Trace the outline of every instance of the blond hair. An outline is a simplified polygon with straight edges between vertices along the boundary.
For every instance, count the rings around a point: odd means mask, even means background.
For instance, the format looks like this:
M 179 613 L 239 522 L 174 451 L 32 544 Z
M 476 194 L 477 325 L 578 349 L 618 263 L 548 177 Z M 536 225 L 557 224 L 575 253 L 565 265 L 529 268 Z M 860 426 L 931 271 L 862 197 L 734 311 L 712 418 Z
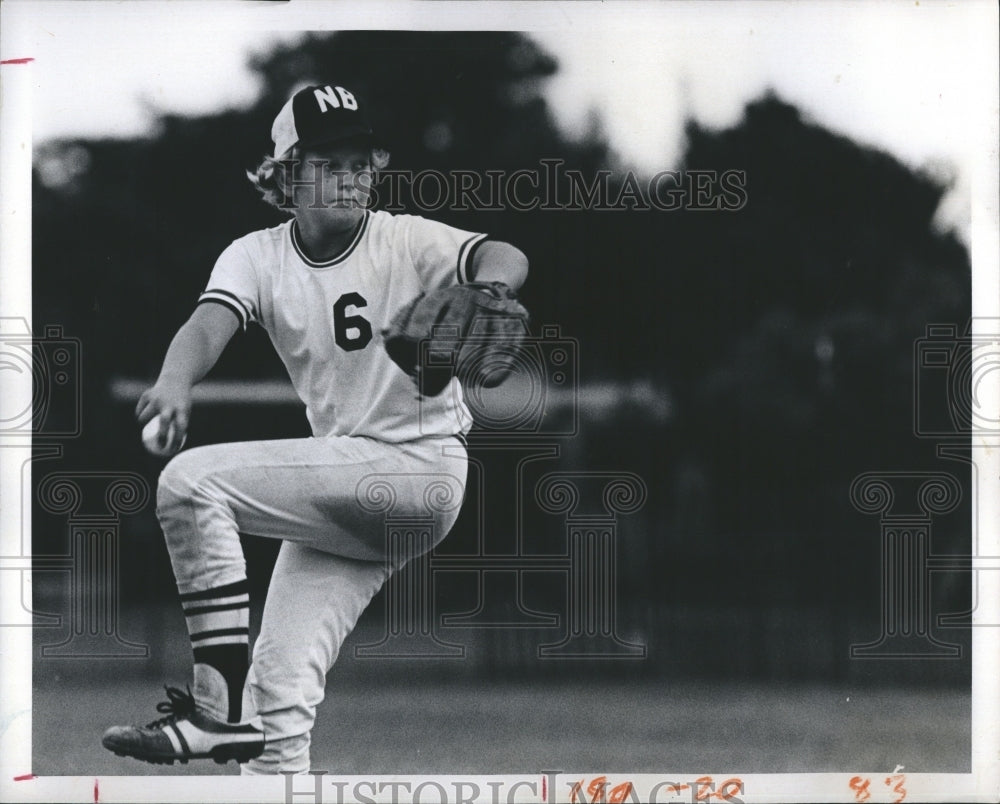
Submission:
M 289 214 L 293 212 L 289 193 L 290 187 L 289 177 L 293 166 L 301 157 L 300 149 L 294 147 L 279 158 L 265 155 L 255 171 L 246 171 L 247 178 L 254 186 L 267 204 Z M 390 157 L 389 151 L 374 146 L 370 152 L 370 161 L 377 177 L 377 172 L 388 166 Z

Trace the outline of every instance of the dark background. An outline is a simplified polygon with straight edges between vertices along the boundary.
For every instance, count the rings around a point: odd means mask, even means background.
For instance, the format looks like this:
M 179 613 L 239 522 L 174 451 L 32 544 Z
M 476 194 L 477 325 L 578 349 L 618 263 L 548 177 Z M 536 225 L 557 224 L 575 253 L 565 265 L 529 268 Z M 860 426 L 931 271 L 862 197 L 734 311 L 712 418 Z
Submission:
M 560 629 L 440 629 L 440 638 L 467 646 L 465 661 L 349 662 L 344 672 L 508 682 L 595 678 L 638 691 L 655 682 L 870 685 L 921 690 L 932 696 L 969 689 L 968 631 L 932 626 L 937 639 L 964 646 L 961 660 L 851 660 L 849 645 L 877 640 L 881 629 L 880 520 L 855 509 L 848 494 L 854 477 L 868 471 L 935 471 L 955 474 L 964 492 L 962 505 L 933 521 L 932 553 L 970 553 L 968 465 L 936 457 L 937 442 L 914 433 L 915 345 L 931 324 L 953 324 L 961 334 L 970 318 L 970 263 L 961 241 L 931 223 L 946 186 L 893 158 L 814 124 L 805 112 L 768 93 L 749 101 L 738 124 L 719 131 L 688 121 L 682 164 L 663 169 L 745 170 L 748 202 L 739 211 L 633 211 L 438 212 L 429 217 L 513 242 L 529 256 L 532 271 L 522 293 L 537 335 L 549 323 L 574 342 L 579 361 L 579 426 L 573 435 L 534 435 L 526 441 L 559 447 L 526 481 L 550 471 L 630 472 L 643 478 L 649 497 L 640 511 L 618 517 L 617 632 L 623 640 L 647 645 L 646 658 L 610 661 L 538 659 L 536 645 L 558 641 Z M 37 150 L 33 190 L 34 322 L 61 324 L 64 336 L 80 340 L 81 428 L 58 461 L 35 467 L 36 484 L 49 472 L 137 471 L 153 486 L 162 463 L 142 452 L 128 394 L 114 393 L 116 379 L 153 381 L 171 336 L 190 313 L 217 255 L 232 239 L 285 218 L 262 203 L 243 175 L 270 151 L 269 129 L 276 111 L 300 82 L 335 82 L 359 90 L 376 109 L 397 169 L 538 170 L 542 159 L 557 158 L 588 176 L 609 168 L 615 188 L 629 169 L 602 134 L 600 122 L 570 138 L 556 127 L 542 90 L 559 65 L 527 36 L 509 33 L 351 32 L 307 37 L 256 59 L 264 90 L 253 108 L 201 117 L 161 116 L 150 138 L 54 141 Z M 156 648 L 167 640 L 185 650 L 169 561 L 150 505 L 120 520 L 120 598 L 124 638 L 153 645 L 149 658 L 125 661 L 122 672 L 154 677 L 179 661 Z M 459 551 L 480 537 L 500 551 L 511 541 L 512 465 L 474 433 L 473 454 L 498 481 L 467 501 L 458 525 L 438 552 Z M 300 405 L 222 405 L 197 407 L 187 444 L 308 434 Z M 281 380 L 282 368 L 262 331 L 254 328 L 229 346 L 212 379 Z M 565 552 L 565 524 L 528 505 L 522 539 L 528 552 Z M 933 614 L 967 611 L 971 602 L 967 576 L 940 572 L 932 585 Z M 67 521 L 35 503 L 34 554 L 66 553 Z M 456 573 L 434 587 L 439 614 L 475 607 L 475 578 Z M 524 606 L 557 612 L 565 596 L 565 579 L 541 573 L 525 582 Z M 91 672 L 96 664 L 36 661 L 37 712 L 61 678 Z M 68 582 L 60 573 L 38 572 L 34 598 L 39 611 L 65 612 Z M 259 606 L 277 545 L 244 540 Z M 381 595 L 362 622 L 358 634 L 378 635 L 384 606 Z M 66 629 L 38 629 L 39 645 L 60 641 Z M 66 415 L 73 403 L 55 399 L 45 415 Z

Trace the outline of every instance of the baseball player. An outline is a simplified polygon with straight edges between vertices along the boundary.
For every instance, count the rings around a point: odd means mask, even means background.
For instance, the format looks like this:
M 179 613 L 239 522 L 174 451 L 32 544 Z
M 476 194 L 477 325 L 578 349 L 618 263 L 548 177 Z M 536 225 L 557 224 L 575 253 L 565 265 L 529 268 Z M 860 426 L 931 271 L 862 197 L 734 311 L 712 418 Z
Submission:
M 193 650 L 193 681 L 186 691 L 167 686 L 168 700 L 157 705 L 163 717 L 145 726 L 112 726 L 102 743 L 115 753 L 157 763 L 203 758 L 241 763 L 242 773 L 306 772 L 310 766 L 310 733 L 328 672 L 360 615 L 394 568 L 387 560 L 384 515 L 360 503 L 358 489 L 368 477 L 390 478 L 396 515 L 426 515 L 425 497 L 442 479 L 463 494 L 467 461 L 462 437 L 472 423 L 456 377 L 444 393 L 421 399 L 410 377 L 390 359 L 379 341 L 395 313 L 420 294 L 469 282 L 500 282 L 516 290 L 527 276 L 527 259 L 516 247 L 417 216 L 370 210 L 371 184 L 389 157 L 377 144 L 361 98 L 349 89 L 332 84 L 298 90 L 276 116 L 272 129 L 274 151 L 250 178 L 269 203 L 292 212 L 291 221 L 238 238 L 222 252 L 192 315 L 172 340 L 156 383 L 139 400 L 136 412 L 141 425 L 159 415 L 161 447 L 178 450 L 187 430 L 193 386 L 209 372 L 234 334 L 254 322 L 266 330 L 308 412 L 311 438 L 211 445 L 180 452 L 158 478 L 157 513 L 168 547 Z M 261 629 L 249 662 L 249 593 L 239 533 L 283 539 L 266 598 Z M 443 538 L 458 516 L 456 507 L 435 513 L 435 539 Z

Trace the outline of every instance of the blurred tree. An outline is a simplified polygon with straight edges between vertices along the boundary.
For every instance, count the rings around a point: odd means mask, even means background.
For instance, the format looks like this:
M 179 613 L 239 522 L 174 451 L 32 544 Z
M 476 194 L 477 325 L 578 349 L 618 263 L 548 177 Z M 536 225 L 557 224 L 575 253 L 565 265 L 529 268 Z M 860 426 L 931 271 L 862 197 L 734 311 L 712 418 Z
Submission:
M 913 345 L 930 323 L 951 322 L 963 328 L 971 313 L 971 271 L 966 251 L 952 232 L 939 232 L 931 221 L 947 187 L 890 157 L 803 120 L 797 109 L 769 95 L 747 106 L 743 121 L 729 130 L 711 131 L 690 122 L 684 169 L 746 170 L 748 204 L 738 212 L 686 213 L 681 241 L 670 244 L 676 266 L 664 288 L 668 375 L 678 390 L 678 434 L 692 454 L 710 462 L 716 488 L 732 490 L 732 499 L 718 511 L 720 529 L 743 533 L 749 529 L 843 527 L 844 517 L 829 517 L 834 494 L 843 512 L 850 480 L 859 471 L 890 466 L 916 467 L 933 461 L 933 451 L 913 437 Z

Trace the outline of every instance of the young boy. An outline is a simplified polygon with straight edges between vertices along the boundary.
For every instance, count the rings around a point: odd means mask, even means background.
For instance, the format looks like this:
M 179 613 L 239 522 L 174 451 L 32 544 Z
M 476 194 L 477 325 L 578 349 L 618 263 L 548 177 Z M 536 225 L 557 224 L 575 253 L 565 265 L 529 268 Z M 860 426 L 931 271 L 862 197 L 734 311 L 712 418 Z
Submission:
M 194 653 L 193 690 L 167 689 L 169 701 L 157 705 L 164 717 L 145 726 L 111 727 L 102 741 L 113 752 L 159 764 L 203 758 L 243 763 L 243 773 L 306 772 L 310 766 L 310 733 L 328 672 L 357 619 L 389 575 L 383 516 L 358 504 L 358 488 L 367 476 L 391 476 L 397 514 L 425 515 L 424 494 L 445 475 L 464 492 L 466 459 L 461 437 L 471 424 L 457 378 L 444 393 L 420 400 L 410 378 L 385 354 L 379 334 L 398 309 L 422 292 L 476 279 L 520 287 L 528 273 L 526 256 L 512 246 L 419 217 L 368 210 L 371 186 L 389 155 L 378 148 L 360 97 L 334 84 L 306 88 L 294 94 L 278 114 L 271 129 L 275 148 L 251 178 L 268 202 L 292 212 L 292 221 L 236 239 L 220 256 L 194 312 L 172 340 L 156 384 L 142 395 L 135 412 L 141 425 L 159 415 L 161 444 L 171 452 L 179 448 L 188 426 L 193 386 L 209 372 L 236 331 L 254 321 L 267 331 L 307 411 L 312 438 L 211 445 L 182 452 L 167 465 L 159 480 L 157 512 L 170 554 Z M 283 539 L 266 598 L 261 631 L 248 662 L 248 588 L 239 533 Z M 442 539 L 457 518 L 457 510 L 436 513 L 435 535 Z

